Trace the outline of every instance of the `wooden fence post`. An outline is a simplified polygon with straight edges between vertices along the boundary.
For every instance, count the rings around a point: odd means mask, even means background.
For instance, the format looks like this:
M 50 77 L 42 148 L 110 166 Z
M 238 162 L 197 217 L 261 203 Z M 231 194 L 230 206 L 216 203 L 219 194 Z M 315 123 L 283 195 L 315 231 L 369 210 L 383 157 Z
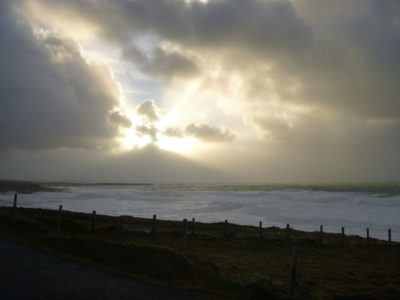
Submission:
M 320 225 L 320 242 L 323 243 L 323 225 Z
M 261 239 L 262 235 L 262 221 L 259 221 L 259 236 Z
M 229 221 L 225 220 L 224 225 L 224 236 L 227 237 L 228 235 L 228 222 Z
M 191 234 L 192 235 L 194 235 L 195 219 L 195 218 L 192 218 Z
M 186 245 L 186 233 L 187 219 L 183 219 L 182 229 L 181 242 L 181 251 L 183 251 L 185 249 Z
M 92 216 L 91 231 L 93 232 L 95 231 L 96 223 L 96 211 L 94 211 L 92 212 Z
M 388 241 L 390 245 L 391 243 L 391 229 L 388 229 Z
M 13 209 L 15 209 L 17 208 L 17 193 L 14 194 Z
M 58 232 L 61 232 L 62 218 L 62 210 L 63 206 L 61 205 L 59 205 L 58 217 L 57 228 Z
M 369 228 L 366 229 L 367 241 L 367 245 L 369 245 L 370 241 L 370 235 Z
M 157 219 L 156 214 L 153 214 L 153 218 L 152 229 L 152 233 L 156 233 L 156 217 Z
M 345 233 L 345 229 L 343 226 L 341 229 L 341 243 L 343 246 L 344 243 Z
M 290 234 L 289 229 L 290 231 L 290 225 L 288 224 L 286 224 L 286 240 L 289 241 L 290 239 Z
M 295 282 L 297 266 L 297 250 L 295 247 L 292 252 L 291 265 L 290 278 L 289 291 L 291 295 L 294 295 L 295 289 Z

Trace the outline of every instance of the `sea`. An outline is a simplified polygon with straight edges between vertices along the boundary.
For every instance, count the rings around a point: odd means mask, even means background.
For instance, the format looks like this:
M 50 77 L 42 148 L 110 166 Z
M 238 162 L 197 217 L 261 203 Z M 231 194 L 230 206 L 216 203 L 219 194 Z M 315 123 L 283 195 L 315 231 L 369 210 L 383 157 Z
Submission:
M 400 184 L 326 185 L 217 185 L 195 184 L 76 184 L 58 183 L 43 185 L 59 189 L 57 192 L 41 192 L 29 194 L 20 194 L 18 198 L 18 206 L 36 208 L 58 209 L 59 205 L 63 205 L 64 210 L 90 213 L 94 210 L 99 214 L 116 216 L 126 215 L 151 218 L 155 213 L 158 219 L 172 220 L 193 219 L 202 222 L 221 222 L 225 220 L 232 223 L 258 226 L 260 220 L 265 227 L 275 226 L 283 228 L 289 223 L 292 228 L 308 231 L 318 231 L 321 224 L 326 232 L 340 232 L 344 226 L 346 234 L 364 236 L 368 227 L 372 238 L 388 240 L 388 229 L 391 229 L 392 241 L 400 241 Z M 13 192 L 0 194 L 0 206 L 13 206 Z

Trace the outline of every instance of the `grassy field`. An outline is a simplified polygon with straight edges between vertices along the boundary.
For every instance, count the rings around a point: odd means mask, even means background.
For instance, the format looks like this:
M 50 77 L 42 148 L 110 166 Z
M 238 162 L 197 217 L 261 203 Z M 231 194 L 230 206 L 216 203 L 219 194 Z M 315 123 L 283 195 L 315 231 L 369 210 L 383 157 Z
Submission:
M 187 232 L 184 249 L 182 249 L 182 222 L 156 220 L 156 232 L 153 231 L 153 220 L 128 216 L 116 217 L 97 215 L 95 225 L 91 214 L 62 212 L 62 224 L 58 231 L 58 212 L 53 210 L 3 207 L 0 210 L 0 236 L 6 239 L 38 247 L 53 255 L 101 269 L 116 272 L 173 287 L 184 291 L 201 299 L 400 299 L 400 244 L 370 239 L 368 246 L 366 239 L 354 236 L 346 236 L 343 243 L 340 234 L 324 234 L 322 242 L 319 232 L 303 232 L 290 229 L 287 241 L 287 230 L 274 227 L 262 229 L 261 235 L 258 227 L 229 224 L 225 233 L 225 223 L 195 223 L 193 229 L 191 219 L 187 224 Z M 294 295 L 288 293 L 291 264 L 292 249 L 297 249 L 298 257 L 295 291 Z

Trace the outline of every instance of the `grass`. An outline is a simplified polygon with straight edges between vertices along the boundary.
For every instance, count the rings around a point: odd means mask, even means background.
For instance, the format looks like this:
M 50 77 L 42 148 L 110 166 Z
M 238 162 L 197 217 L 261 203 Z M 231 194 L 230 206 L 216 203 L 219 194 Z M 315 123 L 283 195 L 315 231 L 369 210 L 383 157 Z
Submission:
M 117 217 L 97 215 L 95 231 L 91 230 L 92 214 L 63 212 L 61 232 L 57 230 L 57 211 L 52 210 L 20 208 L 16 209 L 1 207 L 0 212 L 0 236 L 9 240 L 41 248 L 51 254 L 86 265 L 135 277 L 176 288 L 202 299 L 400 299 L 400 244 L 371 239 L 368 246 L 364 238 L 347 235 L 342 245 L 340 234 L 324 234 L 324 241 L 320 242 L 320 232 L 304 232 L 290 229 L 290 240 L 286 240 L 286 230 L 274 227 L 263 228 L 261 238 L 257 227 L 229 224 L 227 236 L 224 231 L 224 223 L 195 223 L 193 235 L 190 220 L 187 225 L 186 247 L 182 251 L 182 222 L 157 220 L 156 232 L 152 232 L 152 220 L 127 216 L 121 216 L 122 227 L 118 238 L 117 234 L 119 221 Z M 294 248 L 298 249 L 298 258 L 295 295 L 288 294 L 291 255 Z

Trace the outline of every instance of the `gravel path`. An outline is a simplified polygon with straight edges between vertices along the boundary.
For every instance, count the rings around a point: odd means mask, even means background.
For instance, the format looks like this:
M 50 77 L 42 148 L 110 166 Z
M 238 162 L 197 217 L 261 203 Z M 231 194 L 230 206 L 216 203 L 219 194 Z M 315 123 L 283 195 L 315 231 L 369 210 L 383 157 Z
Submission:
M 176 291 L 163 287 L 147 283 L 134 279 L 125 277 L 110 273 L 94 270 L 90 268 L 67 262 L 51 257 L 38 250 L 29 247 L 8 242 L 0 239 L 0 299 L 4 300 L 13 299 L 94 299 L 98 300 L 107 299 L 193 299 Z

